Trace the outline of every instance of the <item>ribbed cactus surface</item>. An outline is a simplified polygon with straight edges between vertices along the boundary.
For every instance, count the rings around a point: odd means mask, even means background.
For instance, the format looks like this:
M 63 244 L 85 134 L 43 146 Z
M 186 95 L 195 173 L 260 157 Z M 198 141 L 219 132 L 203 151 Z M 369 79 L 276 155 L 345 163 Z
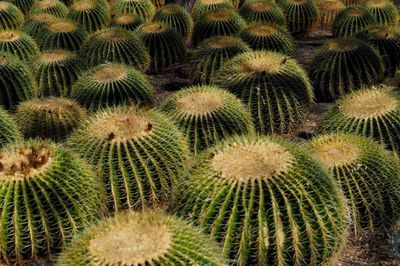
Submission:
M 24 15 L 19 8 L 12 4 L 4 1 L 0 2 L 0 29 L 3 30 L 14 30 L 19 29 L 22 25 L 24 21 Z
M 30 61 L 31 57 L 35 56 L 39 54 L 39 49 L 35 41 L 27 34 L 20 31 L 0 31 L 0 52 L 6 52 L 11 53 L 15 55 L 24 61 Z

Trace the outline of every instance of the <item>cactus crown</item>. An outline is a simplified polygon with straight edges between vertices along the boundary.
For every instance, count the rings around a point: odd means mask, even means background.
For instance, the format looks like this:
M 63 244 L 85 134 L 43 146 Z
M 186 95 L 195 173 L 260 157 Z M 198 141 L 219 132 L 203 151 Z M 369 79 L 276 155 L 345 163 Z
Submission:
M 271 3 L 267 2 L 257 2 L 253 3 L 249 3 L 248 6 L 249 9 L 254 12 L 263 12 L 272 10 L 273 7 Z
M 218 36 L 207 39 L 207 42 L 210 47 L 215 48 L 217 49 L 222 48 L 232 47 L 238 44 L 238 38 L 233 36 Z
M 154 21 L 154 22 L 147 23 L 142 26 L 141 29 L 143 32 L 152 34 L 153 33 L 155 34 L 165 32 L 168 28 L 168 27 L 165 23 L 159 22 Z
M 161 12 L 165 14 L 170 15 L 181 12 L 182 11 L 182 7 L 178 5 L 168 5 L 164 7 L 158 12 Z
M 376 26 L 368 28 L 369 29 L 365 31 L 365 34 L 369 37 L 373 39 L 390 39 L 395 38 L 396 35 L 399 34 L 398 28 L 384 25 L 376 25 Z
M 255 56 L 250 56 L 247 58 L 243 57 L 244 60 L 239 64 L 237 66 L 237 72 L 245 76 L 249 76 L 249 77 L 261 74 L 275 74 L 281 71 L 282 67 L 285 63 L 280 56 L 276 56 L 272 53 L 265 53 L 261 56 L 257 56 L 262 54 L 254 54 Z
M 20 38 L 21 36 L 20 32 L 16 31 L 3 31 L 1 32 L 0 33 L 0 42 L 11 42 L 16 40 Z
M 58 21 L 51 22 L 48 27 L 51 32 L 58 33 L 67 33 L 76 31 L 77 27 L 76 23 L 72 21 L 68 20 L 56 20 Z
M 105 83 L 103 84 L 109 83 L 116 82 L 124 79 L 126 75 L 126 71 L 124 67 L 122 65 L 114 64 L 110 64 L 102 68 L 99 68 L 94 74 L 94 80 L 95 80 L 100 83 Z
M 36 22 L 43 24 L 48 23 L 58 18 L 54 16 L 54 15 L 46 13 L 42 13 L 40 14 L 35 14 L 30 17 L 30 19 Z
M 272 36 L 276 34 L 278 30 L 277 30 L 276 26 L 265 24 L 253 23 L 249 25 L 247 29 L 250 34 L 257 36 Z
M 223 3 L 226 1 L 224 0 L 199 0 L 198 2 L 204 5 L 211 5 Z
M 220 93 L 217 91 L 211 90 L 209 91 L 198 91 L 194 93 L 188 94 L 178 99 L 177 104 L 178 109 L 188 114 L 196 116 L 202 116 L 211 113 L 219 108 L 223 103 Z
M 12 7 L 12 4 L 8 2 L 3 1 L 1 2 L 0 3 L 0 11 L 2 11 L 7 10 L 11 5 Z
M 208 12 L 205 14 L 205 18 L 206 18 L 209 20 L 220 22 L 226 22 L 231 20 L 232 19 L 233 19 L 235 14 L 229 10 L 220 9 L 218 10 Z
M 42 0 L 40 1 L 35 4 L 35 8 L 44 9 L 45 9 L 56 6 L 58 4 L 57 1 L 51 0 Z
M 87 11 L 92 9 L 95 8 L 95 1 L 88 0 L 90 1 L 74 1 L 74 3 L 70 6 L 71 10 L 82 12 L 80 11 Z
M 365 5 L 366 7 L 379 8 L 383 7 L 389 2 L 386 0 L 368 0 L 370 1 L 365 1 Z
M 360 17 L 364 15 L 367 11 L 363 8 L 358 6 L 353 6 L 349 8 L 348 8 L 346 12 L 347 15 L 353 17 Z
M 114 19 L 114 20 L 117 24 L 126 25 L 130 24 L 138 20 L 144 21 L 138 17 L 134 14 L 123 14 L 119 16 L 116 16 Z
M 42 64 L 50 65 L 54 64 L 58 64 L 63 62 L 67 60 L 70 57 L 71 53 L 69 51 L 61 49 L 55 49 L 57 50 L 46 51 L 42 53 L 39 59 Z
M 319 9 L 325 12 L 334 11 L 340 11 L 344 9 L 345 7 L 345 5 L 339 0 L 321 0 L 318 4 Z
M 345 52 L 350 51 L 355 49 L 359 46 L 359 42 L 355 39 L 349 38 L 345 38 L 347 39 L 335 39 L 329 42 L 328 47 L 328 48 L 330 51 L 341 52 Z

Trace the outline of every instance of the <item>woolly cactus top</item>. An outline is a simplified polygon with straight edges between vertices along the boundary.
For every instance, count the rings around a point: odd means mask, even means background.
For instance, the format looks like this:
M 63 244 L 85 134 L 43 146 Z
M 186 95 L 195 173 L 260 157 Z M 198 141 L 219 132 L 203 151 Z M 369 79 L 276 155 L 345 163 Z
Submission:
M 261 74 L 276 74 L 284 70 L 288 65 L 292 65 L 292 61 L 286 58 L 282 55 L 277 53 L 267 52 L 253 52 L 247 53 L 237 56 L 234 60 L 240 60 L 240 64 L 232 64 L 236 68 L 235 70 L 238 76 L 245 76 L 252 77 Z
M 13 31 L 9 30 L 11 31 L 4 31 L 0 32 L 0 42 L 11 42 L 16 40 L 20 38 L 21 37 L 21 33 L 18 31 Z
M 295 5 L 301 5 L 307 2 L 307 0 L 287 0 L 287 2 Z
M 208 39 L 207 38 L 207 43 L 210 47 L 215 48 L 223 48 L 236 46 L 240 40 L 236 37 L 232 36 L 215 36 L 217 37 L 212 37 Z
M 364 8 L 359 6 L 352 6 L 347 8 L 346 8 L 343 12 L 347 14 L 349 16 L 356 17 L 360 17 L 364 15 L 369 12 Z
M 68 20 L 58 20 L 50 23 L 48 27 L 51 32 L 58 33 L 67 33 L 76 31 L 77 27 L 76 23 L 72 21 Z
M 95 1 L 89 0 L 85 0 L 87 1 L 74 1 L 74 3 L 70 6 L 71 10 L 82 12 L 80 11 L 87 11 L 92 9 L 95 8 Z
M 116 43 L 125 41 L 125 40 L 129 38 L 126 36 L 126 32 L 124 30 L 112 29 L 106 29 L 101 32 L 98 33 L 98 38 L 106 42 L 112 42 Z
M 364 5 L 367 7 L 369 7 L 378 8 L 383 7 L 388 4 L 389 1 L 387 0 L 368 0 L 370 1 L 365 1 Z
M 271 36 L 275 35 L 278 31 L 277 27 L 274 25 L 270 24 L 270 25 L 262 23 L 253 23 L 248 26 L 247 31 L 256 36 Z
M 34 8 L 43 9 L 45 9 L 57 6 L 58 3 L 59 5 L 59 2 L 58 1 L 50 0 L 42 0 L 35 3 Z
M 224 0 L 198 0 L 198 2 L 204 5 L 211 5 L 223 3 L 226 1 Z
M 375 25 L 377 26 L 369 27 L 366 31 L 361 33 L 361 34 L 365 34 L 367 37 L 371 37 L 373 39 L 391 39 L 400 34 L 398 29 L 396 27 L 384 25 Z
M 127 25 L 132 23 L 138 20 L 138 17 L 134 14 L 123 14 L 119 16 L 116 16 L 114 19 L 114 21 L 117 23 L 123 25 Z
M 328 49 L 331 51 L 340 52 L 344 52 L 352 50 L 357 48 L 359 45 L 360 44 L 358 40 L 350 38 L 344 38 L 342 39 L 335 39 L 328 42 Z
M 35 14 L 31 16 L 30 15 L 30 19 L 36 22 L 41 23 L 48 23 L 54 20 L 57 20 L 57 16 L 56 18 L 54 15 L 46 13 L 43 13 L 39 14 Z
M 71 52 L 66 50 L 60 49 L 54 49 L 56 50 L 51 50 L 43 52 L 40 57 L 39 60 L 42 64 L 50 65 L 53 64 L 57 64 L 66 61 L 72 54 Z
M 1 1 L 0 4 L 0 11 L 6 10 L 11 6 L 13 6 L 11 3 L 3 1 Z
M 318 8 L 319 6 L 320 11 L 325 12 L 336 11 L 340 11 L 344 9 L 345 9 L 346 6 L 339 0 L 321 0 L 317 2 Z
M 215 90 L 198 90 L 198 91 L 185 95 L 177 100 L 177 107 L 180 111 L 190 115 L 198 116 L 202 116 L 212 112 L 218 109 L 223 103 L 222 94 L 221 96 L 221 91 Z
M 105 67 L 100 68 L 93 73 L 93 77 L 96 82 L 105 84 L 107 83 L 116 82 L 122 80 L 126 77 L 126 72 L 127 72 L 126 68 L 122 65 L 116 64 L 110 64 L 108 65 L 103 66 Z
M 146 33 L 160 33 L 165 32 L 168 28 L 169 27 L 165 24 L 161 22 L 151 22 L 147 23 L 142 26 L 141 25 L 141 30 Z
M 166 6 L 159 10 L 161 11 L 158 11 L 168 15 L 170 15 L 175 14 L 183 11 L 182 6 L 178 5 L 175 5 L 171 4 Z
M 251 3 L 247 4 L 247 8 L 251 11 L 256 12 L 262 12 L 269 11 L 273 9 L 273 4 L 269 2 L 254 2 L 256 3 Z
M 75 111 L 80 112 L 78 113 L 84 112 L 82 108 L 80 107 L 74 102 L 66 98 L 44 98 L 40 99 L 34 99 L 23 103 L 19 106 L 24 106 L 24 108 L 29 108 L 35 110 L 42 111 L 46 111 L 52 113 L 57 113 L 61 115 L 63 113 Z
M 220 10 L 211 11 L 204 14 L 204 17 L 208 20 L 216 21 L 221 22 L 225 22 L 229 21 L 235 17 L 236 13 L 230 10 L 218 9 Z

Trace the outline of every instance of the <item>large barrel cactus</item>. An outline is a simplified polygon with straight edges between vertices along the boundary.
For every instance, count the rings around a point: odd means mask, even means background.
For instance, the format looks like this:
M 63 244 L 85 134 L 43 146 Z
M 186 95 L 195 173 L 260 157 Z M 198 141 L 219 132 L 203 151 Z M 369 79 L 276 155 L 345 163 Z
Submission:
M 20 31 L 0 31 L 0 52 L 6 52 L 14 54 L 22 60 L 29 60 L 30 58 L 39 54 L 39 49 L 37 45 L 33 39 L 27 34 Z
M 188 174 L 189 178 L 182 180 L 178 187 L 176 199 L 174 196 L 173 210 L 198 224 L 223 246 L 224 255 L 235 260 L 237 265 L 321 265 L 334 257 L 344 242 L 347 218 L 346 206 L 343 195 L 339 191 L 333 179 L 307 152 L 296 145 L 276 138 L 261 137 L 235 137 L 207 151 L 196 161 Z
M 38 44 L 41 41 L 42 35 L 46 30 L 46 27 L 52 22 L 58 19 L 60 19 L 53 15 L 45 13 L 40 14 L 36 15 L 31 15 L 28 20 L 24 23 L 21 29 L 33 38 L 35 39 Z
M 319 13 L 318 25 L 322 28 L 330 28 L 333 24 L 336 17 L 340 12 L 346 8 L 345 4 L 340 0 L 316 0 L 316 4 L 319 10 L 320 15 Z
M 4 108 L 0 107 L 0 148 L 4 147 L 5 146 L 10 143 L 18 141 L 22 138 L 22 135 L 17 127 L 17 125 L 13 118 Z
M 359 32 L 365 30 L 369 27 L 377 24 L 376 20 L 370 11 L 369 11 L 363 7 L 359 6 L 350 6 L 340 12 L 336 17 L 333 23 L 332 28 L 332 32 L 335 37 L 348 37 L 353 36 Z
M 249 52 L 240 54 L 226 62 L 218 74 L 215 82 L 220 86 L 227 89 L 235 94 L 247 105 L 250 112 L 257 130 L 261 133 L 286 133 L 290 132 L 299 126 L 307 116 L 313 100 L 312 86 L 309 82 L 306 74 L 294 59 L 280 53 L 261 51 L 256 52 Z
M 123 107 L 102 110 L 95 114 L 72 134 L 68 142 L 68 146 L 88 160 L 93 165 L 97 167 L 97 171 L 101 178 L 103 187 L 107 191 L 108 209 L 117 211 L 127 208 L 143 208 L 160 204 L 165 204 L 170 199 L 171 191 L 175 186 L 178 178 L 181 178 L 185 171 L 188 149 L 181 133 L 170 120 L 155 111 Z
M 0 162 L 0 177 L 1 191 L 0 196 L 2 224 L 0 228 L 1 239 L 0 252 L 0 261 L 7 263 L 33 263 L 42 259 L 47 259 L 60 250 L 76 233 L 85 228 L 96 219 L 100 212 L 99 187 L 93 172 L 85 162 L 67 150 L 50 142 L 28 141 L 7 145 L 0 150 L 1 157 Z
M 24 21 L 24 14 L 14 5 L 10 3 L 3 1 L 1 2 L 0 3 L 0 30 L 14 30 L 19 29 L 22 25 Z
M 153 19 L 155 21 L 161 22 L 166 24 L 176 30 L 180 35 L 186 39 L 190 37 L 193 29 L 193 22 L 191 17 L 189 13 L 182 6 L 175 4 L 170 4 L 172 5 L 167 5 L 159 9 L 156 13 Z
M 106 0 L 81 0 L 77 1 L 74 1 L 70 8 L 69 12 L 67 17 L 72 20 L 79 24 L 88 32 L 93 32 L 98 30 L 108 25 L 110 18 L 108 4 Z
M 44 14 L 42 13 L 54 15 L 56 17 L 61 18 L 65 18 L 67 15 L 68 11 L 68 7 L 62 2 L 58 0 L 41 0 L 34 4 L 31 10 L 31 15 Z
M 201 18 L 201 16 L 210 11 L 212 11 L 220 9 L 229 9 L 233 10 L 234 8 L 232 2 L 229 0 L 197 0 L 193 6 L 191 10 L 192 16 L 195 22 L 196 21 Z
M 278 25 L 285 26 L 286 24 L 286 19 L 285 15 L 279 6 L 275 3 L 271 1 L 267 0 L 246 0 L 243 4 L 239 10 L 239 14 L 249 23 L 255 22 L 270 23 L 274 23 Z
M 313 0 L 280 0 L 278 3 L 281 8 L 286 16 L 286 20 L 287 26 L 289 30 L 293 35 L 298 36 L 306 35 L 310 33 L 312 29 L 316 24 L 318 20 L 319 11 Z
M 132 31 L 136 29 L 145 22 L 144 21 L 141 17 L 140 17 L 135 14 L 120 14 L 122 15 L 118 15 L 114 16 L 110 24 L 110 27 L 114 27 L 125 30 Z
M 9 2 L 15 5 L 16 6 L 26 14 L 28 14 L 33 5 L 39 0 L 6 0 L 4 1 Z
M 114 4 L 113 9 L 116 15 L 127 14 L 133 14 L 137 15 L 143 19 L 145 21 L 151 21 L 153 17 L 155 12 L 155 8 L 151 1 L 152 0 L 115 0 Z
M 388 25 L 397 26 L 399 21 L 399 14 L 397 8 L 393 2 L 389 0 L 366 0 L 363 4 L 363 5 L 366 9 L 366 10 L 370 11 L 376 20 L 377 23 L 381 25 Z
M 127 212 L 101 222 L 85 232 L 79 237 L 61 254 L 56 264 L 58 266 L 68 266 L 85 265 L 90 266 L 113 265 L 194 265 L 202 266 L 211 265 L 220 266 L 227 265 L 221 255 L 222 252 L 215 242 L 204 235 L 196 228 L 179 219 L 162 213 L 154 212 Z

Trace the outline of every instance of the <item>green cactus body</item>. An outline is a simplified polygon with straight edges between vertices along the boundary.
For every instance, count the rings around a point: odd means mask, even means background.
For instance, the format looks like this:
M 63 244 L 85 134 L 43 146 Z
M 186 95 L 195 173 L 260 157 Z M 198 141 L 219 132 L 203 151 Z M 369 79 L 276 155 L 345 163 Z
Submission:
M 254 50 L 262 50 L 278 52 L 289 56 L 295 59 L 296 55 L 296 48 L 293 37 L 290 34 L 285 28 L 274 24 L 258 23 L 252 23 L 246 28 L 242 31 L 240 35 L 243 40 Z
M 319 27 L 324 28 L 331 28 L 337 15 L 343 10 L 347 7 L 344 4 L 341 0 L 316 0 L 316 4 L 319 10 L 319 17 L 318 21 Z
M 140 17 L 134 14 L 123 14 L 118 16 L 114 16 L 112 21 L 110 25 L 111 27 L 115 27 L 121 29 L 130 31 L 134 31 L 136 29 L 144 23 L 144 20 Z
M 246 108 L 235 96 L 223 89 L 213 86 L 196 86 L 187 88 L 172 95 L 163 102 L 161 109 L 169 115 L 179 126 L 191 148 L 194 153 L 198 153 L 212 146 L 226 138 L 233 135 L 244 135 L 254 133 L 254 128 L 251 117 Z
M 294 59 L 279 53 L 263 51 L 249 52 L 238 55 L 225 63 L 218 74 L 215 83 L 220 86 L 227 89 L 237 95 L 248 107 L 248 109 L 252 115 L 254 123 L 258 132 L 267 134 L 272 133 L 289 133 L 300 125 L 308 115 L 311 106 L 313 102 L 313 96 L 312 87 L 308 80 L 306 73 L 301 68 Z
M 155 93 L 153 88 L 145 76 L 140 72 L 132 67 L 119 64 L 104 64 L 93 68 L 82 74 L 78 81 L 74 84 L 74 88 L 71 96 L 75 99 L 82 105 L 92 110 L 98 109 L 103 107 L 120 105 L 134 102 L 133 103 L 144 106 L 153 104 L 155 100 Z
M 239 10 L 239 14 L 249 23 L 256 22 L 269 23 L 273 23 L 278 25 L 285 26 L 286 24 L 286 19 L 285 15 L 278 5 L 268 0 L 246 0 L 243 4 Z
M 58 18 L 53 15 L 45 13 L 41 13 L 43 14 L 34 15 L 30 16 L 30 17 L 25 23 L 22 27 L 21 29 L 29 35 L 39 43 L 41 42 L 42 34 L 46 31 L 46 27 L 52 22 L 57 20 Z
M 19 58 L 9 53 L 0 52 L 0 105 L 1 105 L 8 109 L 12 109 L 20 102 L 32 98 L 36 94 L 37 90 L 37 86 L 32 73 L 28 66 L 22 62 Z
M 96 266 L 107 265 L 111 266 L 122 265 L 193 265 L 204 266 L 208 265 L 219 266 L 228 265 L 221 256 L 222 252 L 215 242 L 211 240 L 202 233 L 196 228 L 179 219 L 162 213 L 154 212 L 128 212 L 100 222 L 85 232 L 78 238 L 60 255 L 56 264 L 58 266 L 74 266 L 79 265 Z
M 390 153 L 377 143 L 369 139 L 360 136 L 336 134 L 330 134 L 318 137 L 307 144 L 307 146 L 310 150 L 322 163 L 330 172 L 337 181 L 339 185 L 344 192 L 349 206 L 351 210 L 351 215 L 354 232 L 356 233 L 362 228 L 367 228 L 371 230 L 380 226 L 391 226 L 399 215 L 400 187 L 400 168 L 397 159 Z
M 65 149 L 50 142 L 41 142 L 36 140 L 11 144 L 1 149 L 0 194 L 1 209 L 0 246 L 0 261 L 4 263 L 21 263 L 28 262 L 31 266 L 36 261 L 49 259 L 63 247 L 65 243 L 71 240 L 76 233 L 85 228 L 96 219 L 100 211 L 98 183 L 94 179 L 94 174 L 86 163 Z
M 116 15 L 127 14 L 135 14 L 142 18 L 145 21 L 151 21 L 155 13 L 155 7 L 151 1 L 152 0 L 116 0 L 114 4 L 114 8 L 113 9 Z
M 197 0 L 194 4 L 191 11 L 192 16 L 195 22 L 199 19 L 206 13 L 210 11 L 213 11 L 221 9 L 226 9 L 233 10 L 234 8 L 232 2 L 229 0 Z
M 169 119 L 154 111 L 147 111 L 139 109 L 118 107 L 118 108 L 102 110 L 95 114 L 72 134 L 68 142 L 68 146 L 88 160 L 92 165 L 97 166 L 97 171 L 102 180 L 103 186 L 107 192 L 108 204 L 109 209 L 117 211 L 128 208 L 144 208 L 168 202 L 171 195 L 171 191 L 175 186 L 177 179 L 182 177 L 185 171 L 188 149 L 181 133 Z
M 182 6 L 174 4 L 167 5 L 158 10 L 155 15 L 153 19 L 155 21 L 161 22 L 166 24 L 175 29 L 179 34 L 186 39 L 189 39 L 193 29 L 193 23 L 192 19 L 190 15 Z
M 30 36 L 25 33 L 18 31 L 0 31 L 0 52 L 6 52 L 11 53 L 15 55 L 22 60 L 29 60 L 30 58 L 39 54 L 39 48 L 35 42 Z
M 9 2 L 15 5 L 16 6 L 26 14 L 29 13 L 29 12 L 31 8 L 38 0 L 6 0 L 4 1 Z
M 73 3 L 70 7 L 69 13 L 68 13 L 67 17 L 72 20 L 79 24 L 88 32 L 93 32 L 99 30 L 104 27 L 108 26 L 110 19 L 108 4 L 105 0 L 80 0 Z
M 313 0 L 280 0 L 278 3 L 284 13 L 286 17 L 287 26 L 290 32 L 294 35 L 304 35 L 309 34 L 313 27 L 317 24 L 318 20 L 319 13 L 318 9 Z
M 376 20 L 372 14 L 367 10 L 363 7 L 359 6 L 351 6 L 341 11 L 336 17 L 332 26 L 332 32 L 335 37 L 348 37 L 353 36 L 359 32 L 368 29 L 368 27 L 373 26 L 377 24 Z
M 194 27 L 192 38 L 192 43 L 196 46 L 205 39 L 215 36 L 231 36 L 238 35 L 240 31 L 246 27 L 246 23 L 235 11 L 227 9 L 222 9 L 214 11 L 210 11 L 204 14 L 200 19 L 195 22 Z
M 96 32 L 90 35 L 89 36 L 84 43 L 80 52 L 81 56 L 89 66 L 95 66 L 110 62 L 121 63 L 135 67 L 139 70 L 144 71 L 148 69 L 150 65 L 150 57 L 142 41 L 134 34 L 125 30 L 113 28 L 108 28 Z
M 193 82 L 197 82 L 203 84 L 212 84 L 216 74 L 224 63 L 228 60 L 241 53 L 251 51 L 250 47 L 242 40 L 240 38 L 231 36 L 216 36 L 205 40 L 194 50 L 190 62 L 190 78 Z
M 370 11 L 376 20 L 378 24 L 383 25 L 388 25 L 397 26 L 398 24 L 399 18 L 399 14 L 397 9 L 395 5 L 389 0 L 368 0 L 364 2 L 363 1 L 363 6 L 369 11 Z
M 32 7 L 31 14 L 32 15 L 41 14 L 45 13 L 53 15 L 56 17 L 61 18 L 65 18 L 67 15 L 68 11 L 68 7 L 62 2 L 58 0 L 42 0 L 38 2 Z
M 51 139 L 55 141 L 63 141 L 79 124 L 82 121 L 86 118 L 86 111 L 73 101 L 65 98 L 44 98 L 40 99 L 35 99 L 24 102 L 19 105 L 16 110 L 16 119 L 19 127 L 26 138 L 34 138 Z
M 24 14 L 14 5 L 10 3 L 6 2 L 0 2 L 0 30 L 15 30 L 19 29 L 22 25 L 24 21 Z
M 188 174 L 188 178 L 179 183 L 176 200 L 174 196 L 173 209 L 179 214 L 189 218 L 200 226 L 223 246 L 223 252 L 225 256 L 234 260 L 236 265 L 321 265 L 334 257 L 344 242 L 347 218 L 347 213 L 344 198 L 333 179 L 307 152 L 296 145 L 276 138 L 261 136 L 257 137 L 236 137 L 206 151 L 194 164 Z
M 337 39 L 328 41 L 316 50 L 311 62 L 310 79 L 312 81 L 317 100 L 322 101 L 332 101 L 350 91 L 358 89 L 362 87 L 377 83 L 383 78 L 383 60 L 376 50 L 368 44 L 360 40 L 349 38 Z
M 183 63 L 186 59 L 186 48 L 182 36 L 177 31 L 166 24 L 159 22 L 147 22 L 137 29 L 137 34 L 144 44 L 151 58 L 150 71 L 154 73 L 159 73 L 163 72 L 171 66 L 171 65 Z
M 4 147 L 5 146 L 10 143 L 18 141 L 22 138 L 22 135 L 17 127 L 16 123 L 13 118 L 4 108 L 0 107 L 0 148 Z

